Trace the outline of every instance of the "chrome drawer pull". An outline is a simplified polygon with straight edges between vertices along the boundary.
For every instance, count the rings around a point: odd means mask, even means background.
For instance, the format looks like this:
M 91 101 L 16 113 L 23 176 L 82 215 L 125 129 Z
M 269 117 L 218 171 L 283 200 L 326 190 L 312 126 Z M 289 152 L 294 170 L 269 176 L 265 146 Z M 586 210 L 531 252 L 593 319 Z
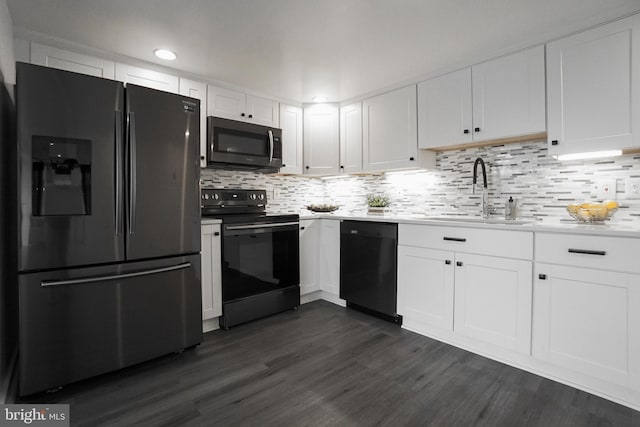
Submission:
M 605 256 L 607 252 L 603 251 L 585 250 L 579 249 L 575 249 L 569 248 L 568 251 L 570 253 L 583 254 L 594 255 Z

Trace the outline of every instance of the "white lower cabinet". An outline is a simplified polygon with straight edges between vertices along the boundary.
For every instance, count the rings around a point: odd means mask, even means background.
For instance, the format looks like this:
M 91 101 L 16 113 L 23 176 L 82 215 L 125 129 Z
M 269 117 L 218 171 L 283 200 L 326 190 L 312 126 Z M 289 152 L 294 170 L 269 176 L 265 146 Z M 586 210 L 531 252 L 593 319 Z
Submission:
M 467 337 L 526 354 L 530 353 L 531 334 L 532 274 L 532 261 L 519 260 L 471 254 L 457 253 L 455 257 L 455 332 Z
M 320 220 L 320 253 L 318 265 L 319 269 L 318 274 L 320 289 L 335 296 L 339 296 L 340 284 L 340 220 L 326 219 Z
M 203 224 L 201 230 L 201 253 L 202 283 L 202 316 L 205 330 L 215 329 L 217 325 L 210 325 L 212 319 L 214 319 L 222 315 L 221 267 L 221 249 L 220 224 Z
M 534 301 L 533 353 L 535 357 L 566 369 L 640 391 L 640 275 L 539 263 L 536 266 Z
M 320 290 L 317 273 L 318 247 L 320 220 L 306 220 L 304 219 L 300 221 L 300 235 L 299 239 L 300 257 L 300 292 L 302 296 L 309 293 Z
M 397 311 L 404 316 L 404 322 L 412 324 L 416 329 L 425 330 L 432 328 L 453 331 L 454 309 L 454 283 L 453 252 L 408 246 L 398 246 L 398 276 L 397 299 Z
M 418 332 L 439 334 L 443 333 L 450 338 L 462 337 L 500 349 L 530 354 L 531 330 L 532 272 L 533 233 L 526 232 L 420 225 L 399 224 L 398 270 L 398 313 L 402 315 L 404 324 Z M 482 247 L 487 242 L 494 242 L 487 251 L 495 256 L 481 255 Z M 465 251 L 477 251 L 476 255 Z M 524 259 L 512 259 L 517 255 Z

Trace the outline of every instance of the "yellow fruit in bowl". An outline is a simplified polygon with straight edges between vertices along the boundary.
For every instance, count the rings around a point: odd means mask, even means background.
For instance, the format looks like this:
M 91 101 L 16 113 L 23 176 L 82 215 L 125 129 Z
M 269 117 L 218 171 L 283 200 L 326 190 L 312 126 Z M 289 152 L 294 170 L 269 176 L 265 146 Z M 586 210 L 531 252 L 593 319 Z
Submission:
M 589 214 L 591 218 L 598 220 L 603 220 L 607 218 L 608 210 L 606 206 L 602 204 L 598 203 L 596 204 L 592 204 L 592 207 L 588 209 Z
M 609 210 L 613 210 L 618 208 L 619 206 L 618 202 L 617 202 L 613 200 L 605 200 L 604 202 L 603 200 L 603 205 Z
M 569 204 L 566 208 L 569 213 L 572 214 L 577 214 L 577 213 L 581 207 L 579 204 Z

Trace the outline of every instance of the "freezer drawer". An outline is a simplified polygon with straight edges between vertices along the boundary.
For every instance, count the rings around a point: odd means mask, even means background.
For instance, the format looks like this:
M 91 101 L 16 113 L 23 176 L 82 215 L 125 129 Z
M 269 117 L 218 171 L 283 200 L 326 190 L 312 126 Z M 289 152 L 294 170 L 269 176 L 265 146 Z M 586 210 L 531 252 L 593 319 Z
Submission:
M 201 285 L 200 255 L 125 264 L 19 275 L 20 333 L 20 395 L 27 395 L 114 370 L 199 344 L 202 340 L 201 323 Z

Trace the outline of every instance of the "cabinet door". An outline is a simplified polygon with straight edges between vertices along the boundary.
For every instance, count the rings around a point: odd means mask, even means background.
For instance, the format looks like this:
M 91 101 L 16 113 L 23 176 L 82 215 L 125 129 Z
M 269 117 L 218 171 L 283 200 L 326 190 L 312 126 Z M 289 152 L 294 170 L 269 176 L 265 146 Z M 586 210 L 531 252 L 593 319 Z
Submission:
M 462 335 L 507 349 L 530 355 L 532 296 L 532 262 L 495 257 L 456 253 L 455 286 L 455 331 Z
M 368 171 L 379 171 L 417 167 L 417 97 L 416 86 L 412 85 L 363 101 L 363 170 Z
M 536 267 L 534 313 L 533 356 L 577 372 L 640 390 L 640 276 L 606 271 L 537 263 Z
M 179 83 L 179 94 L 198 99 L 200 100 L 200 163 L 201 167 L 207 167 L 205 154 L 206 152 L 206 119 L 207 113 L 206 109 L 207 101 L 206 97 L 207 95 L 207 91 L 206 84 L 186 79 L 180 78 Z
M 362 171 L 362 103 L 356 103 L 340 108 L 340 173 L 357 173 Z
M 310 293 L 319 290 L 317 278 L 317 266 L 318 258 L 317 256 L 319 243 L 318 238 L 318 234 L 319 221 L 313 220 L 300 220 L 300 291 L 301 295 Z
M 202 274 L 202 302 L 203 320 L 221 316 L 222 312 L 221 289 L 221 258 L 220 225 L 202 225 L 201 244 Z
M 418 106 L 419 148 L 424 149 L 452 146 L 472 142 L 473 131 L 472 126 L 471 72 L 470 67 L 431 79 L 418 84 Z
M 246 109 L 246 97 L 244 93 L 209 85 L 207 89 L 207 115 L 225 118 L 235 120 L 243 120 L 246 116 L 245 107 Z
M 399 245 L 398 250 L 398 280 L 397 285 L 398 299 L 398 313 L 403 316 L 405 325 L 423 332 L 428 332 L 432 328 L 443 329 L 449 331 L 453 331 L 454 299 L 454 253 L 451 252 Z
M 319 267 L 319 284 L 321 289 L 336 296 L 339 296 L 339 289 L 340 279 L 339 275 L 340 267 L 340 220 L 330 220 L 326 219 L 321 221 L 320 235 L 321 247 Z
M 335 175 L 339 174 L 339 132 L 338 123 L 339 119 L 337 106 L 329 104 L 319 104 L 308 107 L 304 109 L 304 173 L 314 175 Z
M 545 75 L 544 46 L 539 46 L 518 53 L 505 56 L 472 67 L 473 109 L 473 141 L 489 140 L 545 132 Z
M 283 152 L 282 167 L 279 173 L 303 174 L 302 160 L 303 161 L 303 114 L 301 108 L 284 104 L 280 104 L 280 121 L 282 132 L 282 144 Z
M 549 153 L 553 155 L 627 148 L 640 143 L 640 115 L 638 111 L 640 105 L 640 15 L 618 21 L 547 44 L 547 77 L 548 131 Z
M 179 93 L 179 78 L 175 76 L 121 63 L 116 63 L 116 80 L 158 90 L 174 93 Z
M 32 64 L 44 66 L 108 79 L 114 79 L 115 73 L 115 62 L 67 51 L 31 42 L 31 56 L 30 60 Z
M 246 115 L 245 119 L 250 122 L 276 128 L 280 128 L 279 109 L 279 103 L 275 101 L 268 99 L 252 95 L 246 95 L 246 106 L 245 110 Z

